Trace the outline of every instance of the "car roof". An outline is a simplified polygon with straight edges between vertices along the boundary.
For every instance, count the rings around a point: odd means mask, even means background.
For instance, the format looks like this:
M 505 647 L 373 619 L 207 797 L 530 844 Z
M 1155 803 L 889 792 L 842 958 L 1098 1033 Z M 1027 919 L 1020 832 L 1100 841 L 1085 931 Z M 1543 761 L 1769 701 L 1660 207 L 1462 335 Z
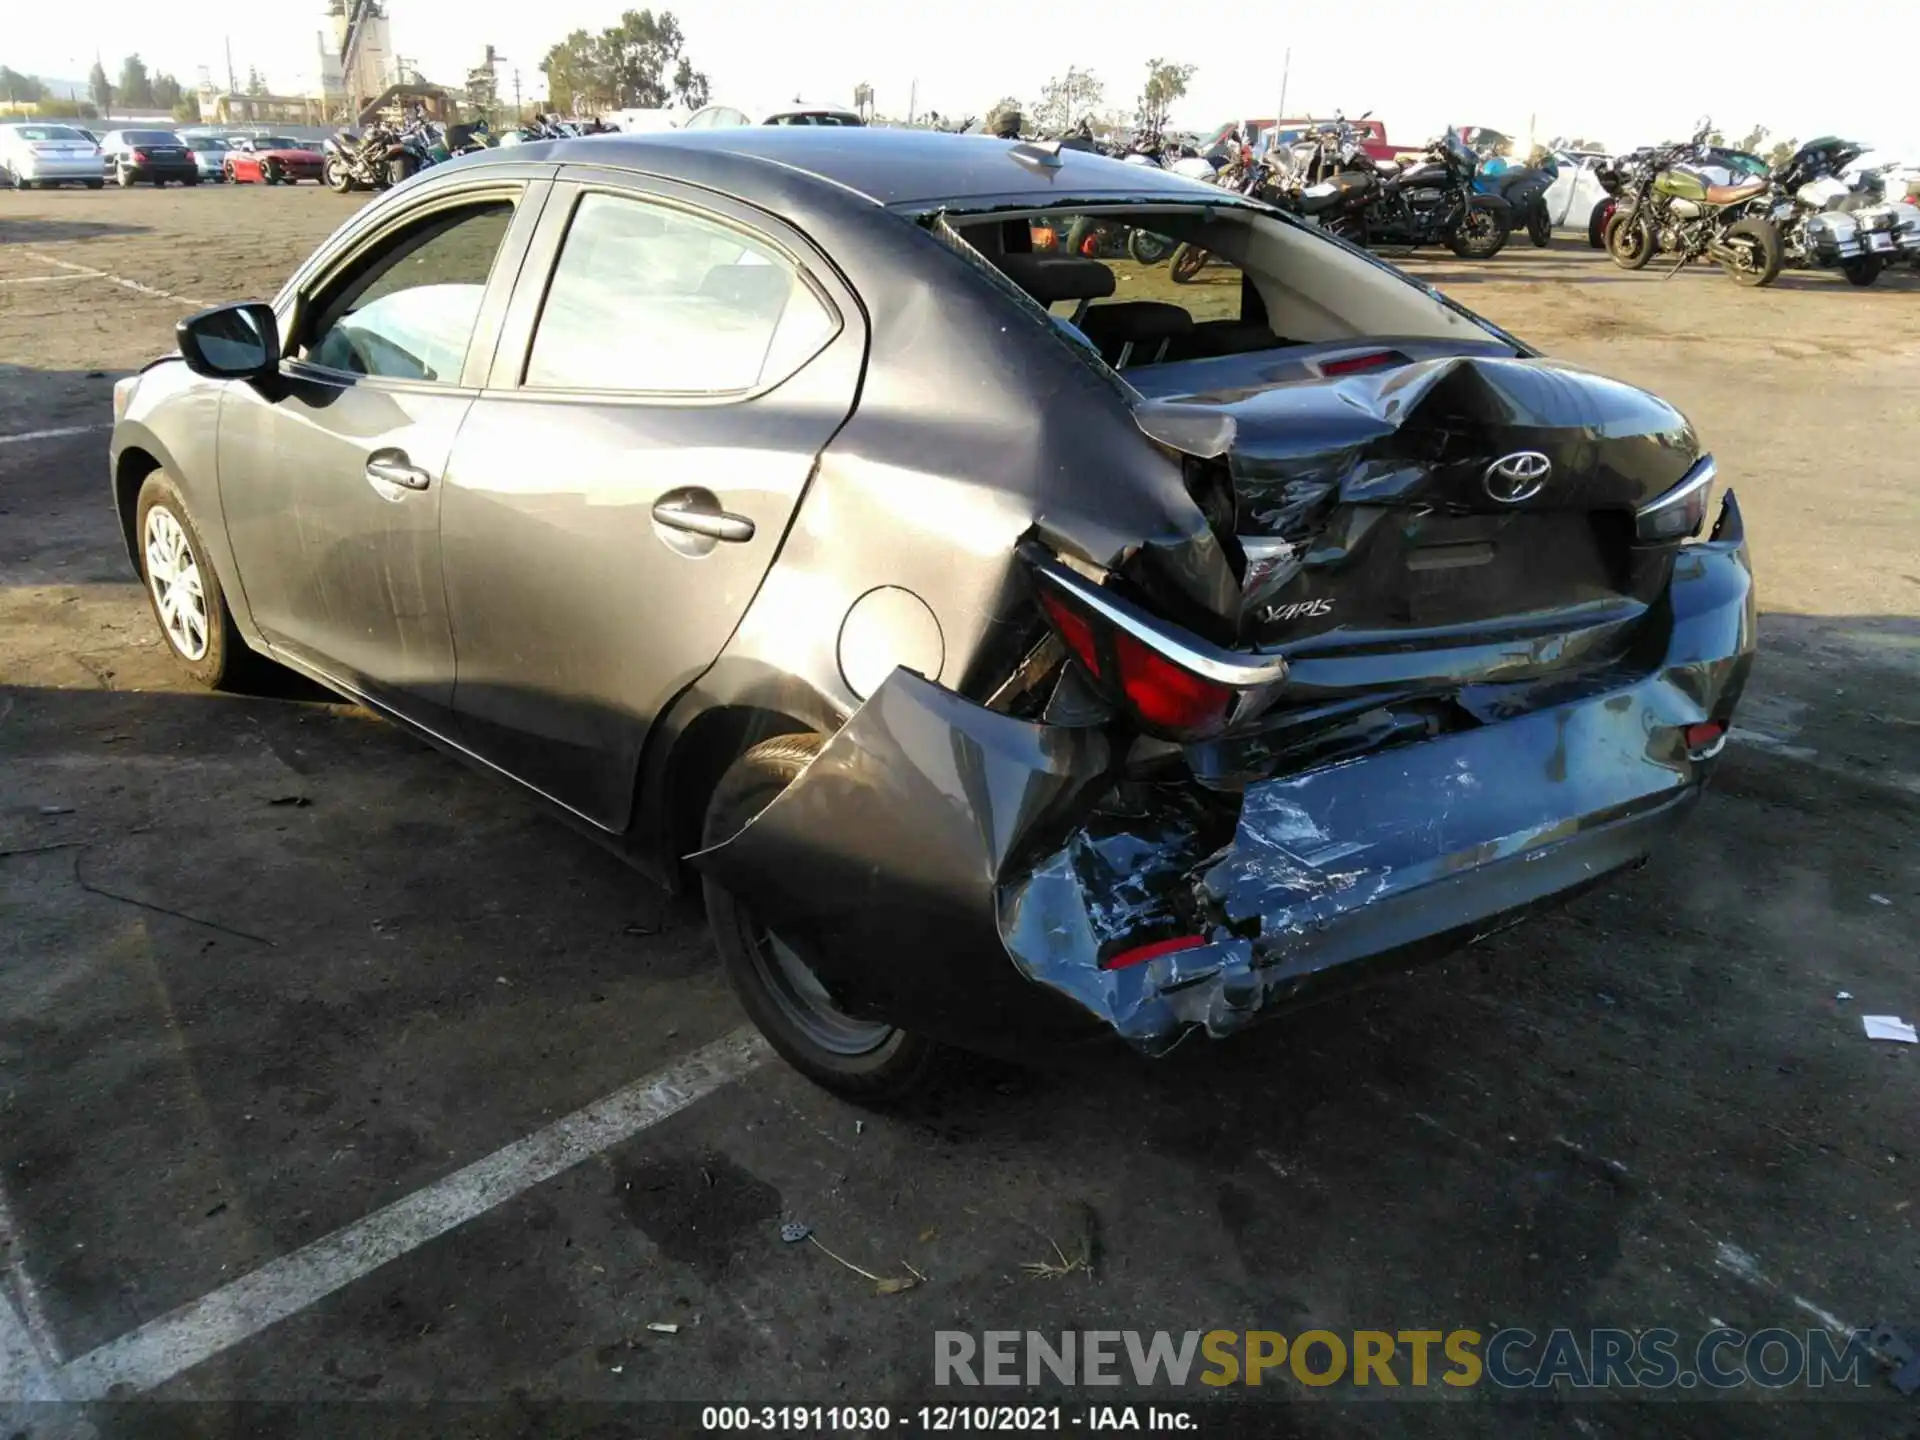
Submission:
M 1052 197 L 1122 196 L 1192 202 L 1211 198 L 1231 204 L 1232 194 L 1151 166 L 1133 165 L 1085 151 L 1060 150 L 1057 167 L 1018 157 L 1016 148 L 1034 158 L 1046 152 L 991 137 L 878 127 L 752 126 L 583 137 L 491 150 L 453 163 L 465 165 L 546 160 L 627 167 L 658 173 L 725 190 L 751 185 L 751 176 L 769 166 L 808 174 L 886 206 L 908 208 L 946 204 L 958 209 L 1048 204 Z

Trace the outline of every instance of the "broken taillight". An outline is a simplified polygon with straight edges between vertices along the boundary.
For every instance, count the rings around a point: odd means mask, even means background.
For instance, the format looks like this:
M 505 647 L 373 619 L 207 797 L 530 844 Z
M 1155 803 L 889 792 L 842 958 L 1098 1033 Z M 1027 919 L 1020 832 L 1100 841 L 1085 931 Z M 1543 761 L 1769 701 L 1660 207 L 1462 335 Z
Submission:
M 1138 965 L 1167 954 L 1198 948 L 1208 943 L 1205 935 L 1190 935 L 1154 941 L 1132 947 L 1101 960 L 1098 967 L 1103 970 L 1119 970 Z
M 1037 598 L 1052 628 L 1101 692 L 1128 711 L 1144 730 L 1167 739 L 1189 742 L 1213 738 L 1262 707 L 1286 672 L 1286 662 L 1278 656 L 1250 656 L 1218 649 L 1151 616 L 1058 563 L 1042 560 L 1034 562 Z
M 1705 520 L 1716 474 L 1716 467 L 1711 456 L 1701 457 L 1676 486 L 1635 511 L 1636 536 L 1642 543 L 1658 543 L 1682 540 L 1698 534 Z

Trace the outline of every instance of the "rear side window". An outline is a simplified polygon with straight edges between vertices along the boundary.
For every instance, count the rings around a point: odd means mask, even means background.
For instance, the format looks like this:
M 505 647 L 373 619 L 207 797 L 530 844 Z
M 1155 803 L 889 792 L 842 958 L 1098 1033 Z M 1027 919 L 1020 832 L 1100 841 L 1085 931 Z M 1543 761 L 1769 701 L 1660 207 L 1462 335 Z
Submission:
M 523 381 L 527 387 L 708 395 L 740 392 L 785 379 L 821 349 L 838 329 L 838 319 L 787 258 L 767 242 L 725 224 L 665 206 L 599 193 L 584 194 L 573 216 L 539 319 Z

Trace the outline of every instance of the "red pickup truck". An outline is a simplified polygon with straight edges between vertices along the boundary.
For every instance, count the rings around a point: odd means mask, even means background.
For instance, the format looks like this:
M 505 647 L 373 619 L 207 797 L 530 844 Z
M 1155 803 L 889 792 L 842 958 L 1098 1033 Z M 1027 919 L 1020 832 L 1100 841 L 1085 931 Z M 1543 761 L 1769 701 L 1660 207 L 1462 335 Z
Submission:
M 1318 126 L 1335 124 L 1333 117 L 1280 120 L 1251 118 L 1225 123 L 1199 146 L 1203 154 L 1222 143 L 1238 129 L 1257 145 L 1261 132 L 1273 130 L 1277 126 L 1284 136 L 1286 132 L 1305 132 Z M 1407 153 L 1407 147 L 1389 143 L 1383 120 L 1369 117 L 1345 122 L 1363 135 L 1362 148 L 1376 159 L 1391 160 Z

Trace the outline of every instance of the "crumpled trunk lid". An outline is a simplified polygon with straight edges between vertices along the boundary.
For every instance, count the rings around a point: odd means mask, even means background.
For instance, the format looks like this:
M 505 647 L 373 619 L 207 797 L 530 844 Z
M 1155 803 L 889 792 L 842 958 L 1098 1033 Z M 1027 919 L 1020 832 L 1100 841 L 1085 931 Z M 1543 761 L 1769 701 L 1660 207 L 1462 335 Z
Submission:
M 1671 557 L 1635 547 L 1634 510 L 1679 483 L 1702 454 L 1695 433 L 1682 414 L 1646 392 L 1563 363 L 1389 339 L 1157 368 L 1132 377 L 1148 398 L 1136 415 L 1149 436 L 1187 455 L 1194 485 L 1230 490 L 1232 537 L 1243 559 L 1239 613 L 1229 618 L 1233 643 L 1284 650 L 1450 647 L 1503 630 L 1550 631 L 1557 616 L 1575 627 L 1634 617 L 1665 587 Z

